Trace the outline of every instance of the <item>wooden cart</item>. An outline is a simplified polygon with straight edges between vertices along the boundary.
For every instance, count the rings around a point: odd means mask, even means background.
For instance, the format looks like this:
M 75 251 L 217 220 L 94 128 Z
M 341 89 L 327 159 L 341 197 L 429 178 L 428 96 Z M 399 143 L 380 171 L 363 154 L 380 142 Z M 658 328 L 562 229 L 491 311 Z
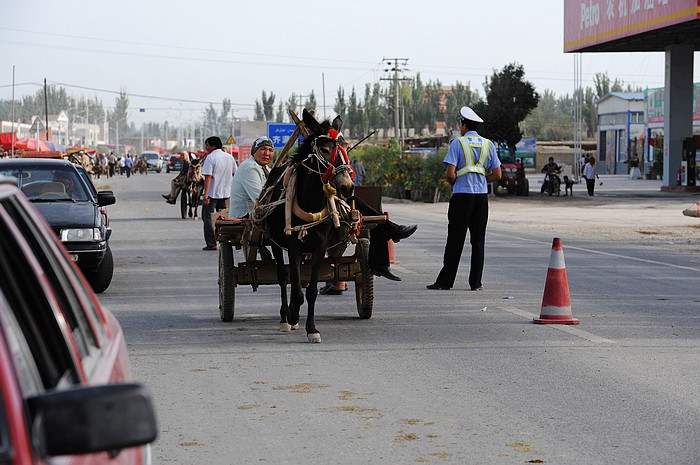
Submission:
M 255 292 L 260 285 L 279 284 L 277 277 L 277 268 L 274 260 L 257 260 L 258 245 L 270 245 L 269 241 L 257 228 L 253 228 L 248 219 L 219 218 L 214 221 L 219 252 L 219 308 L 221 319 L 227 323 L 234 319 L 235 297 L 235 288 L 239 285 L 251 285 Z M 374 275 L 371 274 L 369 264 L 369 236 L 371 229 L 386 221 L 386 216 L 363 216 L 361 232 L 355 244 L 354 253 L 347 255 L 347 249 L 352 245 L 350 241 L 335 247 L 334 254 L 340 256 L 324 258 L 320 269 L 318 282 L 354 282 L 357 310 L 360 318 L 367 319 L 372 316 L 374 296 Z M 355 194 L 371 205 L 378 205 L 381 212 L 381 188 L 357 186 Z M 311 267 L 311 263 L 301 263 L 301 278 L 303 284 L 308 284 Z M 234 250 L 242 250 L 242 260 L 237 262 L 234 259 Z

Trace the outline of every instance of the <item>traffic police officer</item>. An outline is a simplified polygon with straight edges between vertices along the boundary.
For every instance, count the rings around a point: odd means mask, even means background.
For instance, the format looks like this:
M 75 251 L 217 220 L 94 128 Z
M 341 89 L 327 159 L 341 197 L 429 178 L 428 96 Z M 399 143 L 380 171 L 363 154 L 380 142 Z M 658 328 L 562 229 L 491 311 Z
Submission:
M 461 107 L 459 120 L 461 137 L 452 141 L 447 154 L 443 162 L 446 167 L 446 179 L 453 187 L 453 194 L 450 200 L 448 210 L 448 231 L 443 260 L 443 266 L 434 284 L 428 285 L 427 289 L 438 290 L 446 290 L 453 287 L 466 238 L 467 231 L 469 231 L 472 250 L 469 283 L 471 290 L 483 290 L 482 279 L 485 236 L 488 217 L 488 184 L 501 178 L 501 164 L 493 142 L 481 136 L 476 131 L 479 123 L 484 122 L 470 107 Z

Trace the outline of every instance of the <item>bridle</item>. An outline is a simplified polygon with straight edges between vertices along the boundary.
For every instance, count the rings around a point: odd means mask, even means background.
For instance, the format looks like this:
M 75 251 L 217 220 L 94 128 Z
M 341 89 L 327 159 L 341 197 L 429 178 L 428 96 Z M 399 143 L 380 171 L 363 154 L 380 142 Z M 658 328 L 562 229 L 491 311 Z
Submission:
M 351 165 L 346 151 L 342 144 L 338 141 L 339 133 L 334 129 L 330 129 L 326 135 L 317 136 L 312 142 L 312 150 L 308 157 L 300 163 L 310 171 L 314 172 L 320 175 L 324 184 L 328 184 L 339 173 L 343 171 L 349 171 L 351 177 L 354 181 L 354 171 Z M 319 139 L 327 139 L 333 142 L 332 156 L 330 162 L 320 154 L 318 143 Z M 341 163 L 336 166 L 337 160 Z

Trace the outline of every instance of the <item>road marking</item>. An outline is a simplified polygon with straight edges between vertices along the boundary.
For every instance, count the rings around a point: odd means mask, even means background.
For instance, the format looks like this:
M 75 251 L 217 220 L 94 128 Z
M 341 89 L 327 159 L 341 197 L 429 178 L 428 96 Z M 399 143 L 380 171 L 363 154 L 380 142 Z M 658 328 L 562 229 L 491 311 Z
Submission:
M 569 249 L 582 251 L 611 257 L 627 259 L 640 262 L 670 267 L 683 270 L 696 271 L 700 272 L 700 268 L 696 267 L 683 266 L 652 260 L 639 258 L 631 256 L 600 251 L 598 250 L 572 246 L 568 246 L 564 245 L 564 250 Z M 518 237 L 518 241 L 527 241 L 551 245 L 551 241 L 544 241 L 533 239 L 526 239 Z M 507 234 L 502 234 L 490 232 L 490 235 L 512 238 L 515 237 Z
M 596 344 L 614 344 L 615 341 L 598 336 L 580 329 L 579 327 L 572 325 L 551 324 L 547 325 L 544 325 L 567 333 Z M 503 310 L 530 320 L 539 316 L 515 307 L 498 307 Z

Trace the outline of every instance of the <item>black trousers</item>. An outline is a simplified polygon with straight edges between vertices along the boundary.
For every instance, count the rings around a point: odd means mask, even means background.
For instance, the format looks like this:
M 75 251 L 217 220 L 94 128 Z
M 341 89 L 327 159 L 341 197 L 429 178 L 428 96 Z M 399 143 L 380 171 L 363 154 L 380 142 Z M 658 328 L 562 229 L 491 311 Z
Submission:
M 398 229 L 398 225 L 390 221 L 386 221 L 384 224 L 379 224 L 370 231 L 369 265 L 371 269 L 382 269 L 390 266 L 390 260 L 388 248 L 388 240 L 391 239 Z M 368 205 L 358 197 L 353 197 L 356 203 L 356 207 L 362 215 L 373 216 L 385 214 Z
M 443 260 L 443 266 L 436 280 L 441 287 L 452 288 L 455 281 L 466 239 L 467 232 L 469 232 L 471 248 L 471 263 L 469 277 L 469 283 L 471 290 L 482 286 L 482 279 L 484 260 L 485 237 L 488 218 L 488 194 L 452 194 L 448 209 L 448 231 Z
M 203 231 L 205 242 L 208 247 L 215 247 L 217 244 L 214 232 L 214 228 L 211 215 L 216 212 L 227 208 L 227 199 L 221 199 L 209 198 L 209 204 L 203 204 L 202 209 Z
M 589 197 L 594 195 L 595 181 L 596 181 L 595 178 L 591 179 L 586 178 L 586 184 Z

